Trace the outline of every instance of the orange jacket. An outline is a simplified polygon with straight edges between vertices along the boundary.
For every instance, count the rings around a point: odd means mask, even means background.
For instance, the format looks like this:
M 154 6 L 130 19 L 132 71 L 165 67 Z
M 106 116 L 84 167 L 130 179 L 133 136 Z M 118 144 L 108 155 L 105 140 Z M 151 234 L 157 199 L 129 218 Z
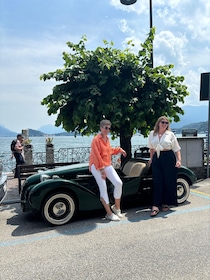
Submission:
M 89 166 L 91 167 L 92 164 L 94 164 L 97 170 L 105 167 L 111 165 L 111 155 L 114 155 L 122 152 L 122 150 L 120 147 L 112 148 L 110 144 L 109 138 L 107 136 L 107 141 L 104 141 L 101 134 L 97 134 L 93 139 L 91 145 L 91 151 L 90 155 Z

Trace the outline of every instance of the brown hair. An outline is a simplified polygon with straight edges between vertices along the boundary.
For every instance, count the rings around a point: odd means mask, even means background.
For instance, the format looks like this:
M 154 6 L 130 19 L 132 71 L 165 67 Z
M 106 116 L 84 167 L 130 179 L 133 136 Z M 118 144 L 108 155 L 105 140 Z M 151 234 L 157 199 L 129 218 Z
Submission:
M 159 128 L 159 123 L 164 120 L 168 121 L 168 125 L 166 129 L 167 130 L 171 130 L 170 127 L 170 123 L 169 119 L 165 116 L 160 116 L 162 117 L 159 117 L 155 124 L 154 129 L 154 134 L 155 136 L 158 132 Z

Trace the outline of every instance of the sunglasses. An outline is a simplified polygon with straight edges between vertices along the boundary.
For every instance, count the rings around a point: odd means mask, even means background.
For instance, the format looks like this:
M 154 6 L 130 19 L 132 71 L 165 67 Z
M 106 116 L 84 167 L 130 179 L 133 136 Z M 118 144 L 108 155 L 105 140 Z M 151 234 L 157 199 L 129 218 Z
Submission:
M 107 130 L 111 130 L 111 128 L 106 126 L 107 127 L 103 127 Z
M 162 124 L 168 124 L 168 122 L 166 121 L 161 121 Z

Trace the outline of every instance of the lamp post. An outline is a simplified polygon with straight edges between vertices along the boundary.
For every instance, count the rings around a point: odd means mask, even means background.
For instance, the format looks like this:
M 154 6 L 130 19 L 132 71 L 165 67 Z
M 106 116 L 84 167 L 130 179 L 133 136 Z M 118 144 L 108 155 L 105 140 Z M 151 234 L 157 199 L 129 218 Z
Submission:
M 150 22 L 150 30 L 153 26 L 153 22 L 152 13 L 152 0 L 149 0 L 149 6 Z M 126 5 L 131 5 L 137 2 L 137 0 L 120 0 L 121 4 Z M 153 43 L 152 43 L 151 58 L 151 66 L 153 69 Z

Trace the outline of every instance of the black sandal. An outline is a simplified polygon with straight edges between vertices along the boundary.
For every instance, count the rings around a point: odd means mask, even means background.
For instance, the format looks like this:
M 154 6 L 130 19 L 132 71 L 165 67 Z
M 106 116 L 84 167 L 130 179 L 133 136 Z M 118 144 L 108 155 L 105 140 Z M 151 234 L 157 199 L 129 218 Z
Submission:
M 161 210 L 164 212 L 166 212 L 170 210 L 168 205 L 163 205 Z

